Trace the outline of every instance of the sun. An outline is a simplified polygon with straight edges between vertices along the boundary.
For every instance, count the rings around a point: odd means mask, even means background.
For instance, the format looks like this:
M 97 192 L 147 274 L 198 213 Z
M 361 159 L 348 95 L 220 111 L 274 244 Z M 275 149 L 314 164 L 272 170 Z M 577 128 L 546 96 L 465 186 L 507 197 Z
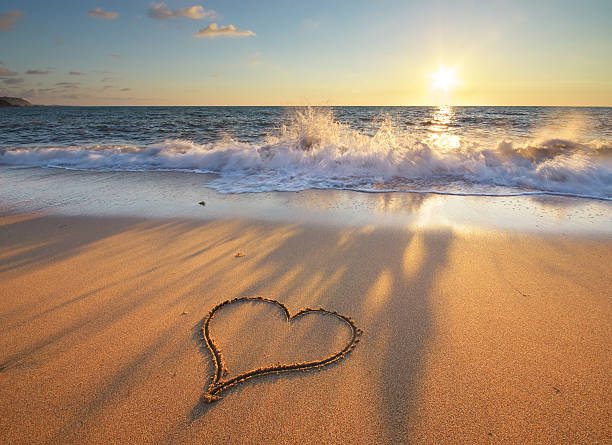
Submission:
M 454 85 L 458 84 L 458 80 L 455 73 L 457 66 L 447 69 L 442 65 L 440 65 L 439 70 L 430 74 L 432 81 L 431 91 L 442 90 L 446 92 Z

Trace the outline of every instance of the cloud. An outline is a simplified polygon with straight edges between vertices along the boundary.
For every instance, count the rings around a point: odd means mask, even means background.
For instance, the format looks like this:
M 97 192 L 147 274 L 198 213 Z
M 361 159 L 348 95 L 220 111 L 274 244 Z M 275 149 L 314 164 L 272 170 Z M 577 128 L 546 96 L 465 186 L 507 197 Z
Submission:
M 154 2 L 149 5 L 148 15 L 152 18 L 161 20 L 166 19 L 181 17 L 192 19 L 196 19 L 211 18 L 216 16 L 216 12 L 212 10 L 205 10 L 201 5 L 196 5 L 186 8 L 175 10 L 171 10 L 167 8 L 165 3 L 156 3 Z
M 20 94 L 20 96 L 31 97 L 38 97 L 39 95 L 39 90 L 37 89 L 29 89 L 27 90 L 23 90 Z
M 110 56 L 116 59 L 122 59 L 123 57 L 119 54 L 110 54 Z
M 15 89 L 15 87 L 10 88 L 0 88 L 0 96 L 5 96 L 24 97 L 28 98 L 29 97 L 39 97 L 39 90 L 35 89 Z
M 70 71 L 69 74 L 72 75 L 84 75 L 87 73 L 75 71 Z
M 195 37 L 202 38 L 215 38 L 221 36 L 236 37 L 255 36 L 256 34 L 252 31 L 248 30 L 244 31 L 243 30 L 239 30 L 232 25 L 224 26 L 219 26 L 215 23 L 212 23 L 205 28 L 201 29 L 196 33 L 191 34 Z
M 8 79 L 4 79 L 3 82 L 10 85 L 22 83 L 24 82 L 24 79 L 22 78 L 6 78 Z
M 114 19 L 118 17 L 118 13 L 114 12 L 105 12 L 100 8 L 96 8 L 87 12 L 90 17 L 106 19 L 106 20 L 110 20 Z
M 30 69 L 26 71 L 26 74 L 35 75 L 42 75 L 49 74 L 50 72 L 49 70 L 31 69 Z
M 211 77 L 216 78 L 220 78 L 221 76 L 220 74 L 216 73 L 214 74 L 212 74 Z
M 14 72 L 2 67 L 0 67 L 0 77 L 7 77 L 14 76 L 18 74 L 17 72 Z
M 131 88 L 123 88 L 121 89 L 119 90 L 121 91 L 131 91 Z
M 37 89 L 22 89 L 18 94 L 19 97 L 38 97 L 39 95 L 39 90 Z
M 261 62 L 259 59 L 261 55 L 261 53 L 259 52 L 257 52 L 252 55 L 252 59 L 249 63 L 250 66 L 256 66 L 261 64 Z
M 77 82 L 59 82 L 55 84 L 55 85 L 59 86 L 65 89 L 75 89 L 79 88 L 79 83 Z
M 23 12 L 18 10 L 14 10 L 6 13 L 0 14 L 0 31 L 7 31 L 12 30 L 17 20 L 22 16 Z

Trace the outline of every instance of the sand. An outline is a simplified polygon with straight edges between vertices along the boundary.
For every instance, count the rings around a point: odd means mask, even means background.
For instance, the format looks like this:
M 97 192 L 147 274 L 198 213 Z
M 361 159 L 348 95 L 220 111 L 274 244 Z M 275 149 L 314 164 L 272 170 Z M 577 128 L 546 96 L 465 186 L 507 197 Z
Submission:
M 206 443 L 302 444 L 469 443 L 610 443 L 611 437 L 612 239 L 492 230 L 466 230 L 310 224 L 288 224 L 232 218 L 203 219 L 69 216 L 19 213 L 0 218 L 0 433 L 2 443 Z M 217 403 L 201 402 L 215 369 L 208 350 L 201 339 L 202 322 L 213 306 L 229 298 L 261 295 L 282 302 L 293 313 L 305 307 L 323 307 L 351 317 L 363 333 L 360 344 L 342 360 L 319 370 L 257 378 L 227 390 Z M 290 326 L 271 308 L 248 304 L 219 313 L 212 330 L 226 357 L 229 375 L 280 362 L 320 359 L 342 346 L 350 336 L 346 327 L 313 317 Z

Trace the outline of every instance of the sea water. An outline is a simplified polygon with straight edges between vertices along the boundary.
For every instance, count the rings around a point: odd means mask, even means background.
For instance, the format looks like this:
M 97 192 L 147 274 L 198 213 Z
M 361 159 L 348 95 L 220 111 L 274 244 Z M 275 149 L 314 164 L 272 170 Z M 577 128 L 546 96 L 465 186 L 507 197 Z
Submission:
M 320 189 L 353 190 L 367 192 L 400 192 L 495 196 L 532 195 L 558 195 L 612 201 L 612 108 L 528 107 L 442 107 L 39 107 L 0 109 L 0 165 L 66 169 L 100 172 L 176 171 L 213 174 L 203 185 L 223 194 Z

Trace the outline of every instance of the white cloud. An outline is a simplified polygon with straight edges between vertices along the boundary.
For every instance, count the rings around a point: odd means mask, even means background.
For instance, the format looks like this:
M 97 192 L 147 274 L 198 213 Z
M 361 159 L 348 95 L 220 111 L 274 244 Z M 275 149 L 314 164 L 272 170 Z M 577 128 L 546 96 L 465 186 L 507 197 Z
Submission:
M 247 30 L 239 30 L 231 24 L 227 26 L 219 26 L 215 23 L 211 23 L 211 24 L 195 33 L 191 34 L 195 37 L 204 38 L 215 38 L 221 36 L 235 37 L 252 36 L 256 35 L 253 31 Z
M 17 72 L 14 72 L 2 67 L 0 67 L 0 77 L 7 77 L 14 76 L 18 74 Z
M 6 13 L 0 14 L 0 31 L 5 31 L 12 30 L 18 18 L 22 16 L 23 12 L 18 10 L 14 10 Z
M 35 75 L 42 75 L 49 74 L 50 72 L 50 70 L 31 69 L 30 69 L 26 71 L 26 74 Z
M 181 17 L 192 19 L 198 19 L 211 18 L 215 16 L 216 12 L 212 10 L 205 10 L 202 5 L 198 5 L 176 10 L 171 10 L 167 8 L 165 3 L 156 3 L 154 2 L 149 5 L 148 15 L 153 18 L 162 20 L 167 19 Z
M 100 18 L 108 20 L 114 19 L 118 17 L 118 13 L 114 12 L 105 12 L 100 8 L 96 8 L 87 12 L 90 17 Z

